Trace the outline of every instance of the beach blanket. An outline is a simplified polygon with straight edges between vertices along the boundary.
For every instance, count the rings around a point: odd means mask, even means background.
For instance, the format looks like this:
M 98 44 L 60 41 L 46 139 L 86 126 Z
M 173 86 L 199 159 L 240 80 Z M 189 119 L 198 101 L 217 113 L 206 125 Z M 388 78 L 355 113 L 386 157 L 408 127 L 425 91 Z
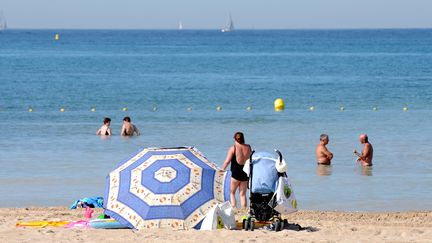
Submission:
M 89 197 L 91 198 L 86 198 L 80 199 L 74 202 L 70 207 L 70 209 L 75 209 L 79 206 L 84 207 L 96 208 L 94 207 L 103 208 L 103 197 Z

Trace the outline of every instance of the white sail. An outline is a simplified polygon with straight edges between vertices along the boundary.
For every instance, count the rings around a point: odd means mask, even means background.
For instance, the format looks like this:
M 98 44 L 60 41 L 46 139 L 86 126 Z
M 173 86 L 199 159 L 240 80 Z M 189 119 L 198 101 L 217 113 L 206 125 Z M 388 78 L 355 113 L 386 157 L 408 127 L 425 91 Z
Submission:
M 230 32 L 234 30 L 234 24 L 230 13 L 229 18 L 229 20 L 228 25 L 224 28 L 221 29 L 221 32 Z
M 7 29 L 7 23 L 5 18 L 3 14 L 3 11 L 0 11 L 0 31 L 2 31 L 6 29 Z
M 181 30 L 183 29 L 183 26 L 181 21 L 179 21 L 178 29 Z

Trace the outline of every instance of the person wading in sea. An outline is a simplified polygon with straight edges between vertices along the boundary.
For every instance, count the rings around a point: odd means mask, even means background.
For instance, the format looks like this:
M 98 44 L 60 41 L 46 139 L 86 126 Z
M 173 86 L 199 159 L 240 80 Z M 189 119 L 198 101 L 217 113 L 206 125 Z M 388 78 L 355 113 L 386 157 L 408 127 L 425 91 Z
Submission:
M 316 153 L 317 163 L 320 165 L 330 165 L 333 157 L 333 154 L 328 150 L 326 146 L 329 142 L 329 138 L 327 134 L 321 134 L 320 137 L 320 142 L 317 146 L 316 149 Z
M 131 121 L 130 117 L 124 117 L 123 121 L 123 125 L 121 131 L 121 136 L 134 136 L 135 133 L 138 137 L 140 135 L 140 131 L 138 129 L 135 125 L 131 123 Z
M 111 120 L 111 119 L 107 117 L 105 117 L 103 121 L 103 125 L 101 127 L 96 133 L 96 135 L 111 136 L 112 134 L 110 126 L 109 128 Z
M 357 162 L 364 166 L 372 166 L 373 152 L 373 147 L 371 143 L 369 142 L 367 134 L 361 134 L 359 137 L 359 139 L 360 143 L 364 145 L 364 147 L 361 154 L 354 150 L 354 154 L 358 156 Z

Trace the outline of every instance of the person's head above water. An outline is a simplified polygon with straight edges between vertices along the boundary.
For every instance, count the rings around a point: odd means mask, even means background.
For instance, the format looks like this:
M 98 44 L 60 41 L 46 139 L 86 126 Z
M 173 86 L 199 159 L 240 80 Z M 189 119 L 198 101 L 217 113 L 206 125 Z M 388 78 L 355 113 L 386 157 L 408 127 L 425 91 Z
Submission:
M 240 144 L 244 144 L 245 143 L 244 134 L 241 132 L 236 132 L 234 135 L 234 140 Z
M 325 145 L 328 144 L 329 140 L 329 138 L 327 134 L 321 134 L 320 137 L 320 141 L 324 143 Z
M 111 121 L 112 120 L 108 117 L 105 117 L 103 121 L 103 122 L 105 125 L 109 125 Z
M 367 143 L 368 143 L 368 138 L 367 134 L 361 134 L 359 137 L 359 139 L 362 144 Z
M 123 118 L 123 121 L 128 122 L 130 123 L 131 121 L 130 117 L 127 116 Z

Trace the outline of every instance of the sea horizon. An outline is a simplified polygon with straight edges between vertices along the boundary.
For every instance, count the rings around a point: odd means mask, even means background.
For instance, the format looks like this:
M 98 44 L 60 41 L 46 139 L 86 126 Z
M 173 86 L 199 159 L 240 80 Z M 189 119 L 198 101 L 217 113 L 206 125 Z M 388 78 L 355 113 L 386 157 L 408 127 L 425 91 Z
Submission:
M 215 30 L 220 31 L 223 26 L 219 27 L 211 28 L 185 28 L 181 29 L 175 28 L 119 28 L 101 27 L 93 28 L 66 27 L 68 28 L 60 27 L 39 27 L 35 28 L 21 27 L 9 27 L 3 31 L 14 30 L 75 30 L 79 31 L 94 30 L 102 30 L 125 31 L 131 30 L 148 31 L 158 30 L 163 31 L 186 31 L 190 30 L 197 31 L 195 30 L 210 31 Z M 337 31 L 352 30 L 411 30 L 431 30 L 432 26 L 428 27 L 367 27 L 363 27 L 343 28 L 333 27 L 311 28 L 251 28 L 236 28 L 231 32 L 240 31 L 249 31 L 253 30 L 260 31 L 303 31 L 301 30 L 310 31 L 333 30 Z

